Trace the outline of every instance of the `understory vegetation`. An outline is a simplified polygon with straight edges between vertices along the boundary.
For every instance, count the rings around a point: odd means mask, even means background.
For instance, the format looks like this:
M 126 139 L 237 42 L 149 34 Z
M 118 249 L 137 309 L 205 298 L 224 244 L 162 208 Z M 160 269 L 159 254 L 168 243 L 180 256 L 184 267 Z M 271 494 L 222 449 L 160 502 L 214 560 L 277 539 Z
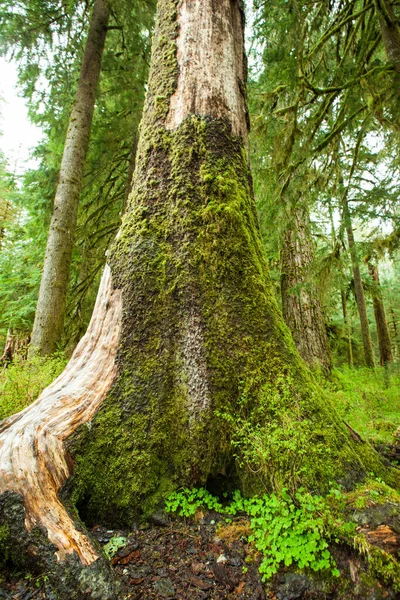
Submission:
M 278 494 L 263 495 L 244 499 L 239 491 L 235 491 L 230 499 L 215 497 L 203 488 L 197 489 L 186 489 L 173 493 L 166 501 L 166 511 L 187 518 L 200 518 L 206 509 L 223 516 L 218 533 L 222 537 L 228 535 L 231 539 L 237 536 L 245 537 L 261 557 L 259 568 L 263 581 L 270 579 L 283 566 L 288 567 L 293 564 L 300 570 L 325 571 L 335 578 L 341 575 L 331 551 L 335 545 L 344 544 L 366 556 L 373 571 L 380 557 L 383 566 L 377 575 L 391 585 L 395 591 L 400 592 L 400 567 L 392 557 L 373 548 L 364 533 L 360 533 L 357 520 L 357 511 L 374 505 L 400 501 L 400 496 L 378 478 L 370 480 L 349 494 L 335 487 L 324 497 L 312 494 L 301 488 L 292 496 L 284 489 Z
M 50 357 L 33 356 L 28 359 L 17 356 L 12 364 L 3 366 L 0 371 L 0 420 L 4 419 L 9 416 L 22 410 L 38 398 L 43 389 L 53 382 L 58 375 L 62 372 L 67 362 L 65 357 L 61 352 Z

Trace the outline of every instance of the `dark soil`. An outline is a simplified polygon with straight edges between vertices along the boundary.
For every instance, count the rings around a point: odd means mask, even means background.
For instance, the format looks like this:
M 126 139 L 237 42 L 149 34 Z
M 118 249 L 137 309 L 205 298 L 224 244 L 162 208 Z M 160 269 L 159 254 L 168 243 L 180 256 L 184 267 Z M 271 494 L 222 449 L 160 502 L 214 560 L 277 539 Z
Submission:
M 350 585 L 343 596 L 343 578 L 336 584 L 328 584 L 322 579 L 284 570 L 268 584 L 263 583 L 258 570 L 259 558 L 247 540 L 249 532 L 248 522 L 244 519 L 234 519 L 228 526 L 220 515 L 211 513 L 195 521 L 173 520 L 163 515 L 154 515 L 152 524 L 145 528 L 133 528 L 131 532 L 110 530 L 96 525 L 91 532 L 101 545 L 107 544 L 114 537 L 126 537 L 126 543 L 116 553 L 112 559 L 112 565 L 122 584 L 121 599 L 138 600 L 162 599 L 191 600 L 219 599 L 278 600 L 333 600 L 338 599 L 353 600 L 396 600 L 397 594 L 379 585 L 367 591 L 359 589 L 356 580 L 352 583 L 348 564 L 352 558 L 342 551 L 336 558 L 339 566 Z M 57 600 L 45 577 L 25 577 L 20 573 L 0 572 L 0 600 Z M 85 600 L 75 598 L 70 600 Z

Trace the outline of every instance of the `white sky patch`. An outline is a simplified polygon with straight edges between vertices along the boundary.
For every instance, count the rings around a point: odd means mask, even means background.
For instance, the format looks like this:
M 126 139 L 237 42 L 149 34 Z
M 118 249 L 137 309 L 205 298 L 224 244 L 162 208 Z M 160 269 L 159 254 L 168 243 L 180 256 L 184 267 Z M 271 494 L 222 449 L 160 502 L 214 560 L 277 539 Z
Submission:
M 16 175 L 20 175 L 28 169 L 37 167 L 37 161 L 31 157 L 31 151 L 38 143 L 42 136 L 41 130 L 30 122 L 28 118 L 28 111 L 24 99 L 18 95 L 17 76 L 17 68 L 15 63 L 6 61 L 4 58 L 0 57 L 0 149 L 7 160 L 10 171 Z

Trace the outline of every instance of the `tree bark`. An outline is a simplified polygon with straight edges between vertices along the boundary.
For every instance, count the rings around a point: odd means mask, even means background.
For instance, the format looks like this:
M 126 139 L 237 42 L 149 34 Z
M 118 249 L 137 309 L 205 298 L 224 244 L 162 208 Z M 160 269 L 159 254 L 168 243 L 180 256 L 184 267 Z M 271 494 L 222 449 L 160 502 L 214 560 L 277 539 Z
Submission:
M 389 482 L 394 480 L 371 447 L 352 437 L 321 390 L 313 383 L 296 350 L 276 304 L 263 253 L 248 164 L 243 12 L 240 0 L 159 0 L 147 97 L 140 133 L 133 189 L 118 237 L 110 250 L 91 324 L 65 371 L 30 408 L 4 422 L 0 434 L 0 526 L 7 532 L 10 550 L 46 565 L 61 597 L 115 598 L 115 594 L 94 543 L 87 537 L 76 512 L 89 521 L 126 524 L 157 509 L 170 492 L 182 486 L 206 485 L 213 476 L 227 479 L 246 493 L 303 485 L 312 489 L 328 489 L 335 478 L 350 485 L 372 471 Z M 243 420 L 258 433 L 274 424 L 285 448 L 287 434 L 298 452 L 285 451 L 278 445 L 267 464 L 256 471 L 237 446 Z
M 362 336 L 363 345 L 366 367 L 375 367 L 375 361 L 367 314 L 365 297 L 363 288 L 361 275 L 352 225 L 350 213 L 347 200 L 344 200 L 343 207 L 343 214 L 347 235 L 352 265 L 354 281 L 356 301 L 359 314 Z
M 82 185 L 84 168 L 89 141 L 96 94 L 100 74 L 102 57 L 106 37 L 109 12 L 106 0 L 96 0 L 94 6 L 74 104 L 71 113 L 66 137 L 46 249 L 44 265 L 32 334 L 31 347 L 42 355 L 49 355 L 54 351 L 62 333 L 68 285 L 77 218 L 79 199 Z
M 389 311 L 391 318 L 391 322 L 390 320 L 392 331 L 392 339 L 395 343 L 395 353 L 397 358 L 400 354 L 400 343 L 397 319 L 392 305 L 389 300 Z
M 348 365 L 353 368 L 354 364 L 353 355 L 352 340 L 352 333 L 351 324 L 349 320 L 347 309 L 347 305 L 346 294 L 342 288 L 341 292 L 341 296 L 342 308 L 344 324 L 348 342 Z
M 128 202 L 129 197 L 132 191 L 133 185 L 133 177 L 135 169 L 136 163 L 136 157 L 138 141 L 137 137 L 137 133 L 135 130 L 133 137 L 132 145 L 130 155 L 126 184 L 125 188 L 123 206 L 122 213 L 124 213 L 126 209 Z
M 27 353 L 30 340 L 29 334 L 25 333 L 21 335 L 21 332 L 19 333 L 14 330 L 8 329 L 7 334 L 5 345 L 4 349 L 3 354 L 0 359 L 0 364 L 6 366 L 13 362 L 15 355 L 17 355 L 24 359 L 27 357 Z
M 393 6 L 390 0 L 376 0 L 381 32 L 388 61 L 392 63 L 396 73 L 400 75 L 400 30 L 399 21 L 395 14 Z
M 312 367 L 318 367 L 327 373 L 332 369 L 331 356 L 326 331 L 324 314 L 316 285 L 312 281 L 311 269 L 315 258 L 313 245 L 309 230 L 309 216 L 307 206 L 296 206 L 292 212 L 291 221 L 285 231 L 281 253 L 281 288 L 283 315 L 286 323 L 291 331 L 295 343 L 300 355 L 306 363 Z
M 381 33 L 388 61 L 393 65 L 395 72 L 395 77 L 394 79 L 396 96 L 400 99 L 400 26 L 399 21 L 395 14 L 391 0 L 375 0 L 379 19 Z
M 375 284 L 375 288 L 373 298 L 373 305 L 376 324 L 380 358 L 380 364 L 383 366 L 393 361 L 390 336 L 380 286 L 379 274 L 377 265 L 373 265 L 369 261 L 368 268 L 371 278 Z

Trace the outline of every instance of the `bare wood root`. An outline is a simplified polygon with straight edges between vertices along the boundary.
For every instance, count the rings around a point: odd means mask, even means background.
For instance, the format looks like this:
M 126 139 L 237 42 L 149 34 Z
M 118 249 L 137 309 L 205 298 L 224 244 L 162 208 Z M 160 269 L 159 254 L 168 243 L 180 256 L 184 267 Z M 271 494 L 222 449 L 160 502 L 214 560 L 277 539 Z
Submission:
M 87 332 L 77 347 L 65 370 L 40 396 L 34 403 L 23 411 L 7 419 L 0 424 L 0 496 L 5 492 L 13 492 L 21 495 L 26 510 L 25 525 L 28 532 L 37 527 L 47 532 L 48 538 L 55 547 L 58 561 L 62 561 L 75 552 L 83 565 L 90 565 L 100 557 L 90 540 L 77 528 L 58 497 L 59 489 L 71 475 L 72 465 L 63 443 L 80 425 L 90 420 L 96 412 L 117 375 L 115 359 L 119 340 L 122 307 L 121 292 L 113 288 L 110 268 L 106 266 L 102 279 L 95 308 Z

